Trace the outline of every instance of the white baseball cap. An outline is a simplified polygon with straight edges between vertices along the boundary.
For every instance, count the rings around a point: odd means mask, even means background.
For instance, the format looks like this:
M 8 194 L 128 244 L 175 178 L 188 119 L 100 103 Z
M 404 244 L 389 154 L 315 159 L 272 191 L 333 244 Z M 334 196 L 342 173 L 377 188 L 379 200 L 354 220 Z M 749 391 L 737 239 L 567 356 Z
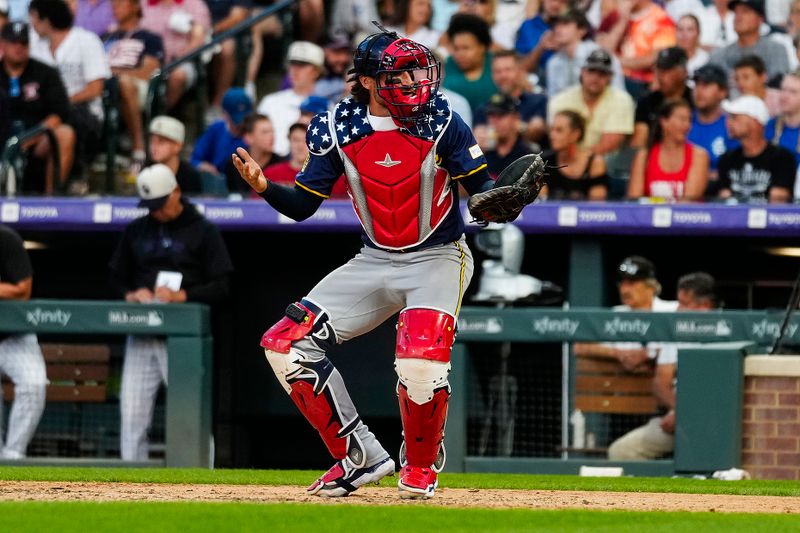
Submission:
M 321 47 L 311 42 L 305 41 L 294 41 L 289 47 L 287 57 L 287 62 L 298 62 L 311 64 L 320 68 L 324 67 L 324 52 Z
M 183 144 L 185 140 L 185 126 L 178 120 L 172 117 L 162 115 L 154 118 L 152 120 L 149 127 L 149 132 L 160 136 L 178 143 Z
M 138 174 L 136 182 L 137 190 L 140 198 L 139 207 L 146 207 L 151 211 L 160 209 L 164 204 L 171 193 L 175 190 L 178 185 L 175 175 L 170 168 L 163 164 L 155 164 L 145 168 Z
M 750 95 L 745 95 L 732 100 L 726 100 L 722 102 L 722 109 L 730 115 L 745 115 L 757 120 L 760 124 L 765 125 L 769 122 L 770 116 L 768 109 L 764 101 L 760 98 Z

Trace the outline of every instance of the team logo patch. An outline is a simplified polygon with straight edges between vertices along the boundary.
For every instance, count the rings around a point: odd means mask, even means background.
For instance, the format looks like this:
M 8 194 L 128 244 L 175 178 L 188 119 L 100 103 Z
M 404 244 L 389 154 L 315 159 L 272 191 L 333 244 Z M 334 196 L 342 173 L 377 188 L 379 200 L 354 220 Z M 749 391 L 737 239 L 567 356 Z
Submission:
M 401 161 L 393 161 L 390 156 L 387 152 L 383 161 L 375 161 L 375 164 L 388 168 L 401 164 Z
M 469 148 L 469 152 L 473 159 L 476 159 L 483 155 L 483 153 L 481 149 L 477 143 Z

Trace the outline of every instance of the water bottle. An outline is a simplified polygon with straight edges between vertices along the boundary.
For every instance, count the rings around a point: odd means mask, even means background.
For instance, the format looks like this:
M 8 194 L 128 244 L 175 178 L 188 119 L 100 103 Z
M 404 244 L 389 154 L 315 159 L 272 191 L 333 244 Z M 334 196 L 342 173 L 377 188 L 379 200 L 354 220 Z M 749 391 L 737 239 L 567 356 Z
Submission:
M 576 409 L 570 417 L 570 422 L 573 426 L 573 436 L 572 447 L 576 449 L 581 449 L 585 448 L 585 417 L 580 409 Z

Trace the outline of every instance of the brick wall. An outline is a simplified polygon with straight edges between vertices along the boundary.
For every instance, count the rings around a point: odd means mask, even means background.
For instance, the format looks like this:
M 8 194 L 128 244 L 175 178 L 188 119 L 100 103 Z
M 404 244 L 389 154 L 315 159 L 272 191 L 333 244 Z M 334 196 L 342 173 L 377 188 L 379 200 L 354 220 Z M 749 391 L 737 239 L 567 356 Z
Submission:
M 777 479 L 800 480 L 800 375 L 750 375 L 746 368 L 743 419 L 742 468 L 750 472 L 754 479 Z M 774 372 L 780 374 L 793 373 L 784 371 Z M 781 358 L 773 357 L 772 361 Z

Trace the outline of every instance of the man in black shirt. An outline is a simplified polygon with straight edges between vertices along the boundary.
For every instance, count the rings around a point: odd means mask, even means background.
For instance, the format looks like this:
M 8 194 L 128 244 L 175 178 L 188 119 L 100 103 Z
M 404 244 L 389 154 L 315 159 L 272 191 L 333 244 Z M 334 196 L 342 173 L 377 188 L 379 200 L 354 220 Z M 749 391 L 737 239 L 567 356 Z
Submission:
M 494 94 L 486 105 L 486 110 L 490 131 L 490 139 L 493 135 L 496 145 L 491 149 L 486 151 L 487 168 L 490 174 L 496 178 L 507 166 L 520 157 L 533 153 L 530 147 L 520 134 L 521 117 L 517 109 L 517 103 L 511 96 L 504 94 Z
M 123 294 L 126 301 L 134 303 L 172 303 L 195 302 L 213 304 L 225 299 L 228 293 L 228 279 L 233 267 L 219 230 L 199 213 L 194 206 L 183 198 L 174 174 L 167 165 L 157 164 L 143 170 L 137 178 L 140 206 L 149 208 L 149 214 L 133 221 L 126 228 L 109 265 L 113 280 Z M 123 460 L 142 461 L 148 458 L 147 431 L 150 423 L 157 391 L 162 381 L 167 384 L 167 356 L 165 339 L 132 335 L 127 340 L 120 396 L 121 422 L 121 454 Z
M 769 113 L 763 100 L 755 96 L 747 95 L 732 101 L 723 101 L 722 108 L 728 114 L 727 126 L 730 137 L 741 142 L 741 146 L 722 154 L 718 163 L 720 198 L 734 198 L 742 202 L 764 203 L 791 203 L 795 177 L 796 165 L 794 155 L 786 148 L 770 144 L 764 137 L 764 127 L 769 120 Z
M 2 67 L 0 71 L 0 88 L 6 92 L 9 104 L 9 116 L 12 136 L 40 124 L 52 130 L 57 141 L 60 160 L 60 176 L 54 178 L 51 154 L 53 148 L 46 135 L 42 135 L 28 141 L 24 146 L 34 158 L 46 160 L 46 170 L 42 176 L 27 172 L 22 188 L 23 192 L 52 194 L 56 181 L 63 183 L 69 174 L 73 162 L 76 138 L 73 128 L 68 125 L 70 105 L 67 94 L 58 71 L 29 57 L 29 38 L 27 24 L 20 22 L 13 22 L 5 24 L 0 32 L 0 45 L 2 49 Z
M 36 429 L 44 408 L 47 380 L 44 360 L 35 334 L 8 335 L 0 333 L 0 372 L 9 376 L 14 385 L 14 400 L 10 412 L 7 437 L 4 445 L 2 426 L 2 396 L 0 396 L 0 459 L 21 459 L 25 457 L 27 446 Z M 0 300 L 26 300 L 30 298 L 32 287 L 32 267 L 22 240 L 18 234 L 6 226 L 0 224 Z
M 198 194 L 202 192 L 202 179 L 200 173 L 186 161 L 181 159 L 185 138 L 185 127 L 180 121 L 172 117 L 164 115 L 153 118 L 149 127 L 149 154 L 151 162 L 164 164 L 174 173 L 182 192 L 188 194 Z
M 655 65 L 655 73 L 658 90 L 648 92 L 639 99 L 636 106 L 634 131 L 630 144 L 632 148 L 642 148 L 646 146 L 650 133 L 656 122 L 659 109 L 666 100 L 684 99 L 692 105 L 692 95 L 691 90 L 687 85 L 688 75 L 687 66 L 688 58 L 685 51 L 681 48 L 675 46 L 661 50 L 658 54 Z

